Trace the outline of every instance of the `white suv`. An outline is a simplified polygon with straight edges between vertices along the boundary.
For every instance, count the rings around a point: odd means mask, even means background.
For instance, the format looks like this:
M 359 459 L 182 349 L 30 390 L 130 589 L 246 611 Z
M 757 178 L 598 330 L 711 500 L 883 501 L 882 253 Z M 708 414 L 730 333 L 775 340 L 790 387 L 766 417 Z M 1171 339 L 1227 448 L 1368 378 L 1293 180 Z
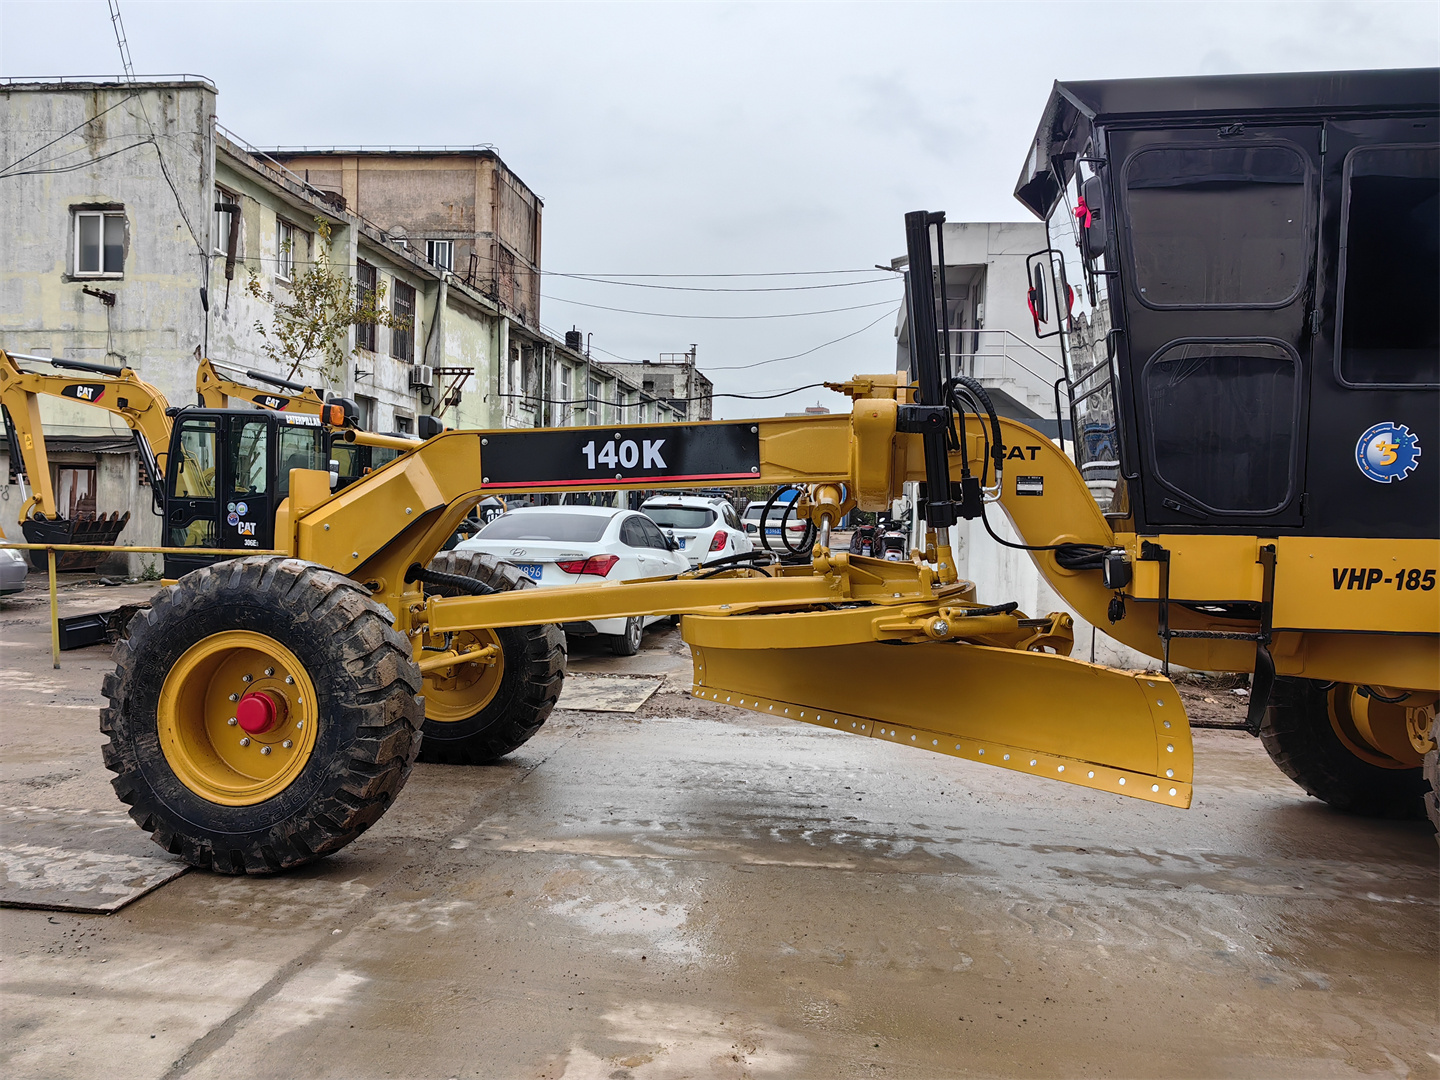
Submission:
M 728 502 L 697 496 L 657 496 L 645 501 L 639 509 L 677 542 L 679 552 L 694 567 L 724 556 L 751 552 L 753 546 L 733 507 Z

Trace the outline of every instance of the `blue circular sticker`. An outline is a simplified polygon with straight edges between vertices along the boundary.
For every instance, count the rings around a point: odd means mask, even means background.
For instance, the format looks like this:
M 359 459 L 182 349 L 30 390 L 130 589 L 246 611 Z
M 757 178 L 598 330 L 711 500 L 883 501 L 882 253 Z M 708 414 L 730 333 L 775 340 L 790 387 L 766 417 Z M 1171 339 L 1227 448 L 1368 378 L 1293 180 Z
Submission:
M 246 515 L 248 512 L 248 506 L 245 502 L 240 502 L 235 505 L 234 509 L 236 513 L 242 516 Z
M 227 515 L 226 521 L 228 525 L 232 527 L 238 526 L 239 518 L 237 514 L 232 512 Z
M 1361 435 L 1356 446 L 1356 463 L 1361 472 L 1372 481 L 1386 483 L 1405 479 L 1417 466 L 1422 451 L 1417 438 L 1406 425 L 1393 422 L 1384 422 L 1372 426 Z

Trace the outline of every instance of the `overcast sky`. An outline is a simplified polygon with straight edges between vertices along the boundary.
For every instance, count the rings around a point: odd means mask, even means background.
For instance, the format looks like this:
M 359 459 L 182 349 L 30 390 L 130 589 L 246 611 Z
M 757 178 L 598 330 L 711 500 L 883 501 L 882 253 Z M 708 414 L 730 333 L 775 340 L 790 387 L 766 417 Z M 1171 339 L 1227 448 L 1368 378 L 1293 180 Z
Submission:
M 902 213 L 914 209 L 946 210 L 951 220 L 1021 220 L 1026 214 L 1010 193 L 1053 80 L 1434 65 L 1440 62 L 1440 7 L 1433 3 L 1100 3 L 800 4 L 161 3 L 120 0 L 136 74 L 198 73 L 216 82 L 220 122 L 256 145 L 493 144 L 512 170 L 544 198 L 543 268 L 558 273 L 702 275 L 864 270 L 904 252 Z M 577 326 L 610 354 L 637 360 L 695 345 L 719 392 L 755 393 L 894 368 L 893 325 L 900 286 L 890 273 L 827 276 L 649 279 L 647 283 L 707 289 L 855 285 L 784 292 L 685 292 L 546 277 L 540 318 L 553 333 Z M 105 0 L 35 3 L 0 0 L 0 75 L 116 74 L 119 58 Z M 844 400 L 820 389 L 770 402 L 718 400 L 717 416 L 763 415 Z M 855 335 L 798 359 L 741 370 L 724 369 L 795 354 L 849 334 Z M 792 318 L 704 319 L 689 317 L 774 315 L 851 308 Z M 688 317 L 669 318 L 584 307 L 566 301 Z

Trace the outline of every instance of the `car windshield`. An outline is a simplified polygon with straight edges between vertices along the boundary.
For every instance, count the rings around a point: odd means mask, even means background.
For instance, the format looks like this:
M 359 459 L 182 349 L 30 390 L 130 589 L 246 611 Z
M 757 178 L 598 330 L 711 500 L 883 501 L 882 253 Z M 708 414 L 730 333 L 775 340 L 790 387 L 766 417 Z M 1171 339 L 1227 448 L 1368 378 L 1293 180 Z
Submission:
M 696 529 L 707 527 L 716 520 L 716 511 L 706 508 L 675 506 L 644 506 L 641 511 L 659 526 L 670 528 Z
M 527 512 L 507 513 L 484 527 L 475 538 L 481 540 L 547 540 L 580 543 L 592 543 L 600 540 L 611 520 L 610 516 L 556 512 Z
M 744 515 L 747 520 L 759 522 L 765 511 L 765 504 L 756 502 L 747 508 Z M 777 523 L 785 514 L 789 507 L 789 503 L 777 503 L 770 508 L 768 522 Z

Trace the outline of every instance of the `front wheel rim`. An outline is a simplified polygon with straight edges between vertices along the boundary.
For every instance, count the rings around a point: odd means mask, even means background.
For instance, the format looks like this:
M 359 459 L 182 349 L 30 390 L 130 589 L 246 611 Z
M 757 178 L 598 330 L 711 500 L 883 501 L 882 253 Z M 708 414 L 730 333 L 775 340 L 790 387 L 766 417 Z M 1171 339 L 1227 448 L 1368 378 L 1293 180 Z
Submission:
M 258 632 L 233 630 L 210 635 L 185 650 L 166 676 L 157 705 L 157 733 L 162 752 L 173 773 L 187 789 L 209 802 L 229 806 L 249 806 L 268 800 L 288 788 L 303 772 L 316 746 L 319 723 L 318 699 L 312 680 L 298 657 L 274 639 Z M 263 716 L 265 727 L 248 730 L 239 723 L 239 716 Z

